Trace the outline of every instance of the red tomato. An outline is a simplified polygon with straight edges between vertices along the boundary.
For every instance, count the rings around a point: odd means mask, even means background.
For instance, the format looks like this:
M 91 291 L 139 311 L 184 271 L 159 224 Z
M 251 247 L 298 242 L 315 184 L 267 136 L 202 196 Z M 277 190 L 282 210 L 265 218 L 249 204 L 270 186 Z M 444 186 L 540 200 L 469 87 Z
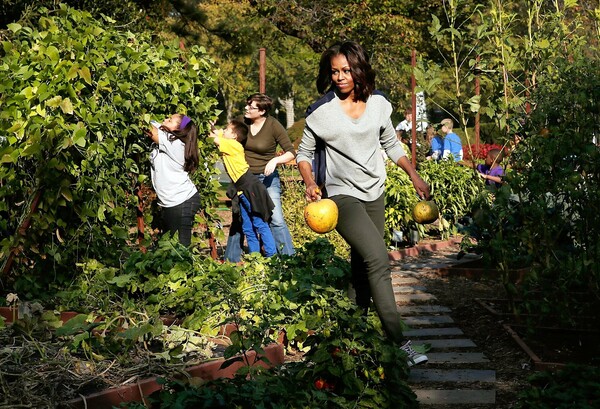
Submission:
M 314 383 L 316 389 L 321 390 L 325 387 L 326 383 L 324 379 L 318 378 Z

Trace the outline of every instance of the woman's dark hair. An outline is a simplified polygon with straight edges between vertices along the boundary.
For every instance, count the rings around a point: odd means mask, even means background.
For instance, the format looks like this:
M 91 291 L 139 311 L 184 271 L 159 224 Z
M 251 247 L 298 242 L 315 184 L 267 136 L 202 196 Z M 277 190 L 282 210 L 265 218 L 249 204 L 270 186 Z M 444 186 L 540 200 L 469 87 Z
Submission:
M 349 64 L 353 80 L 355 85 L 354 94 L 356 100 L 365 101 L 372 94 L 375 89 L 375 72 L 372 68 L 369 61 L 369 57 L 365 49 L 357 43 L 352 41 L 348 41 L 343 43 L 337 43 L 330 47 L 322 54 L 319 65 L 319 71 L 317 79 L 317 89 L 322 95 L 336 85 L 332 82 L 331 59 L 340 54 L 345 56 Z
M 185 145 L 184 157 L 185 161 L 184 166 L 184 170 L 189 173 L 193 172 L 197 169 L 199 162 L 197 134 L 197 128 L 193 121 L 189 121 L 183 129 L 179 129 L 172 131 L 163 127 L 160 128 L 169 134 L 169 140 L 172 141 L 176 139 L 181 140 Z M 183 118 L 182 114 L 179 118 Z
M 248 105 L 251 105 L 254 100 L 258 109 L 264 112 L 263 116 L 266 116 L 272 107 L 274 101 L 270 97 L 265 94 L 261 93 L 256 93 L 249 96 L 246 101 Z

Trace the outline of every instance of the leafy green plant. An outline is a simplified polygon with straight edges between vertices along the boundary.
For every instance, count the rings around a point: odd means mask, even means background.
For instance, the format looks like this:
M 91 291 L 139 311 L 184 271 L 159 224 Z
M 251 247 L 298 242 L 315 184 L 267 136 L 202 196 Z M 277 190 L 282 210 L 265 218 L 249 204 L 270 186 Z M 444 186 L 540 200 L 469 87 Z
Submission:
M 520 393 L 517 407 L 525 409 L 566 409 L 570 408 L 591 409 L 597 407 L 600 402 L 600 368 L 592 366 L 568 365 L 563 369 L 553 372 L 540 372 L 533 375 L 529 378 L 531 387 Z
M 558 315 L 560 323 L 572 325 L 572 318 L 579 315 L 594 316 L 600 303 L 600 272 L 597 267 L 600 252 L 597 241 L 592 238 L 600 234 L 599 204 L 598 197 L 600 186 L 598 182 L 600 151 L 592 140 L 592 134 L 599 134 L 597 97 L 599 83 L 597 77 L 591 74 L 598 68 L 599 55 L 594 60 L 582 55 L 581 57 L 557 58 L 555 65 L 559 72 L 542 83 L 533 96 L 537 106 L 528 125 L 529 138 L 517 147 L 514 157 L 515 171 L 511 185 L 519 199 L 518 210 L 522 218 L 526 242 L 535 249 L 531 279 L 527 284 L 526 291 L 540 291 L 546 295 L 540 299 L 531 299 L 527 307 L 531 313 L 537 312 L 546 315 Z M 564 293 L 583 292 L 586 296 L 564 297 Z M 543 128 L 549 129 L 550 136 L 538 131 Z M 575 85 L 572 80 L 573 76 L 580 79 Z
M 194 385 L 181 382 L 165 382 L 166 388 L 150 397 L 151 402 L 161 408 L 188 407 L 212 408 L 227 407 L 241 408 L 265 405 L 276 408 L 371 408 L 376 406 L 387 407 L 393 404 L 399 407 L 414 408 L 418 406 L 414 394 L 405 381 L 408 375 L 407 366 L 399 363 L 405 362 L 405 355 L 397 346 L 389 343 L 357 309 L 349 305 L 344 308 L 345 314 L 336 314 L 331 331 L 326 335 L 311 335 L 306 342 L 311 346 L 302 362 L 291 362 L 277 368 L 255 372 L 249 379 L 245 370 L 231 379 L 220 379 Z M 134 404 L 125 407 L 136 408 L 141 406 Z
M 14 289 L 28 299 L 46 294 L 49 282 L 59 285 L 71 279 L 75 263 L 88 258 L 117 260 L 135 238 L 136 213 L 139 202 L 136 192 L 138 184 L 147 183 L 150 171 L 147 156 L 149 139 L 143 135 L 149 120 L 181 111 L 190 115 L 204 133 L 215 112 L 215 69 L 202 48 L 179 49 L 179 42 L 153 43 L 149 34 L 136 34 L 116 29 L 110 20 L 96 21 L 87 13 L 61 5 L 57 10 L 40 9 L 35 15 L 38 19 L 33 27 L 12 22 L 3 34 L 0 70 L 0 131 L 4 136 L 0 148 L 2 190 L 0 194 L 0 227 L 4 233 L 0 246 L 3 271 L 11 261 Z M 209 209 L 216 200 L 211 177 L 216 156 L 211 145 L 199 140 L 205 162 L 196 173 L 194 179 L 200 190 L 204 208 Z
M 597 185 L 595 181 L 598 148 L 592 144 L 593 135 L 598 135 L 597 77 L 590 73 L 597 71 L 599 58 L 597 48 L 588 45 L 597 43 L 597 31 L 585 29 L 585 17 L 577 1 L 553 2 L 550 8 L 541 0 L 523 4 L 501 1 L 491 2 L 489 13 L 460 0 L 445 2 L 443 17 L 434 16 L 430 31 L 443 54 L 447 56 L 445 68 L 423 62 L 415 74 L 420 85 L 431 95 L 441 92 L 454 95 L 456 101 L 445 108 L 449 112 L 454 111 L 465 132 L 473 114 L 482 114 L 492 119 L 504 136 L 502 145 L 510 145 L 510 168 L 503 187 L 492 196 L 482 195 L 473 216 L 475 223 L 466 247 L 473 249 L 471 239 L 477 239 L 475 248 L 483 253 L 488 262 L 502 271 L 503 282 L 509 296 L 514 297 L 518 290 L 525 299 L 526 312 L 556 317 L 556 323 L 574 325 L 572 317 L 597 310 L 598 301 L 597 244 L 588 239 L 597 235 Z M 525 285 L 519 290 L 510 279 L 510 268 L 532 266 Z M 444 72 L 454 80 L 453 89 L 441 87 Z M 570 291 L 582 291 L 588 295 L 581 297 L 564 297 Z M 481 82 L 481 95 L 473 95 L 475 79 Z
M 426 161 L 420 164 L 419 171 L 420 176 L 429 184 L 432 199 L 438 206 L 440 213 L 440 219 L 437 228 L 442 237 L 446 238 L 456 231 L 456 224 L 464 217 L 471 214 L 475 202 L 484 189 L 484 185 L 479 177 L 472 170 L 456 164 L 450 161 Z M 388 176 L 386 183 L 386 229 L 387 239 L 390 240 L 391 233 L 394 229 L 403 231 L 418 230 L 422 236 L 426 234 L 425 226 L 415 223 L 412 217 L 412 209 L 419 199 L 409 178 L 399 167 L 392 166 L 387 168 Z
M 328 303 L 321 302 L 319 294 L 328 289 L 316 284 L 311 284 L 305 275 L 309 271 L 291 268 L 302 282 L 284 292 L 279 304 L 300 291 L 305 301 L 294 298 L 288 299 L 288 308 L 293 307 L 312 315 L 312 321 L 304 323 L 304 336 L 300 336 L 299 326 L 292 332 L 289 325 L 285 326 L 289 334 L 304 340 L 305 355 L 301 362 L 290 362 L 279 368 L 254 371 L 244 366 L 233 379 L 221 379 L 190 386 L 180 382 L 168 382 L 165 389 L 151 397 L 151 401 L 161 407 L 176 407 L 180 405 L 193 405 L 197 407 L 256 407 L 267 403 L 272 407 L 310 408 L 314 407 L 337 408 L 387 406 L 392 402 L 403 407 L 417 407 L 416 397 L 406 383 L 408 369 L 405 363 L 406 355 L 385 337 L 374 314 L 367 316 L 340 291 L 331 291 L 326 295 Z M 302 313 L 297 317 L 282 315 L 284 309 L 259 312 L 258 308 L 235 322 L 239 329 L 232 338 L 231 352 L 239 353 L 252 348 L 260 352 L 260 333 L 265 334 L 265 327 L 261 326 L 262 319 L 272 318 L 273 322 L 290 320 L 298 322 L 304 318 Z M 270 305 L 274 302 L 268 289 L 260 293 Z M 284 282 L 294 284 L 294 279 L 283 277 L 275 286 L 280 288 Z M 308 335 L 309 328 L 314 329 L 313 334 Z M 250 322 L 256 323 L 252 329 Z
M 406 383 L 407 369 L 404 353 L 384 336 L 378 319 L 374 313 L 367 316 L 347 297 L 346 290 L 350 267 L 348 261 L 336 255 L 335 247 L 324 238 L 307 243 L 293 256 L 277 256 L 267 259 L 254 255 L 248 256 L 243 267 L 198 256 L 166 235 L 150 251 L 133 253 L 120 267 L 108 266 L 93 260 L 81 265 L 82 273 L 57 299 L 57 309 L 73 308 L 83 312 L 55 331 L 56 338 L 64 342 L 64 348 L 88 366 L 99 366 L 111 358 L 125 362 L 141 353 L 171 365 L 202 357 L 207 350 L 207 337 L 214 336 L 226 325 L 234 328 L 225 355 L 230 363 L 250 358 L 250 351 L 257 352 L 256 359 L 263 359 L 260 353 L 281 334 L 285 334 L 287 348 L 305 352 L 308 360 L 267 371 L 244 365 L 235 379 L 208 382 L 201 390 L 175 384 L 160 398 L 166 406 L 178 399 L 205 399 L 221 402 L 257 405 L 264 399 L 283 404 L 296 396 L 311 407 L 369 407 L 402 401 L 409 407 L 415 406 L 414 396 Z M 159 318 L 162 314 L 175 314 L 179 325 L 165 326 Z M 326 378 L 330 386 L 318 389 L 314 382 Z M 161 371 L 166 378 L 173 379 L 169 370 Z

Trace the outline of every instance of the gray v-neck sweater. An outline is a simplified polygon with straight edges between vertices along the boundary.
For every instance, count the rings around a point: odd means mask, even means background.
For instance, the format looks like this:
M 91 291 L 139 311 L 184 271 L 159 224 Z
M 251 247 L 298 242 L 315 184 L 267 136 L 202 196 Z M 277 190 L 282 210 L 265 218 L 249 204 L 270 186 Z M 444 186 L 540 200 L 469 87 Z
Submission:
M 317 137 L 324 141 L 327 167 L 325 185 L 329 197 L 340 194 L 350 195 L 364 201 L 373 201 L 383 193 L 386 175 L 385 165 L 380 149 L 383 148 L 390 159 L 396 163 L 405 153 L 396 136 L 391 119 L 392 106 L 383 93 L 377 91 L 367 99 L 365 112 L 357 119 L 351 118 L 344 112 L 339 99 L 332 90 L 306 109 L 306 124 L 296 158 L 297 163 L 304 161 L 312 163 Z

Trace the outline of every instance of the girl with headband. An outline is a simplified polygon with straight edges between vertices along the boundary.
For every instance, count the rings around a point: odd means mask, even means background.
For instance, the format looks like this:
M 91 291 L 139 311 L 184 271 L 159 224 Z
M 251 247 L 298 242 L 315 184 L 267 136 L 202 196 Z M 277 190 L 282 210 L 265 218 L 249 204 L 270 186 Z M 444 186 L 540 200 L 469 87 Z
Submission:
M 197 127 L 188 116 L 180 114 L 174 114 L 164 120 L 162 124 L 152 120 L 148 135 L 154 143 L 150 158 L 151 162 L 151 177 L 153 186 L 158 198 L 158 203 L 162 211 L 163 232 L 168 232 L 172 235 L 178 233 L 179 242 L 188 247 L 191 242 L 191 232 L 195 216 L 200 206 L 200 198 L 196 187 L 190 178 L 190 174 L 197 168 L 199 163 L 197 137 Z

